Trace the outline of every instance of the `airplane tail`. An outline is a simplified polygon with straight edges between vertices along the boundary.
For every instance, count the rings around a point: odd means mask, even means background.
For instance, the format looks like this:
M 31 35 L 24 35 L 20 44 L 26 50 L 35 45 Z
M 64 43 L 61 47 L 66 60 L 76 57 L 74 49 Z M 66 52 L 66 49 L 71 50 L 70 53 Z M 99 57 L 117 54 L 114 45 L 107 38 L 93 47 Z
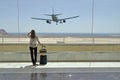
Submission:
M 50 16 L 55 15 L 56 16 L 61 15 L 63 14 L 45 14 L 43 15 Z
M 52 14 L 43 14 L 47 16 L 52 16 Z
M 63 15 L 61 14 L 53 14 L 57 16 L 59 15 Z
M 52 14 L 44 14 L 44 15 L 48 16 L 52 16 L 55 15 L 53 16 L 63 15 L 61 14 L 54 14 L 54 8 L 52 8 Z

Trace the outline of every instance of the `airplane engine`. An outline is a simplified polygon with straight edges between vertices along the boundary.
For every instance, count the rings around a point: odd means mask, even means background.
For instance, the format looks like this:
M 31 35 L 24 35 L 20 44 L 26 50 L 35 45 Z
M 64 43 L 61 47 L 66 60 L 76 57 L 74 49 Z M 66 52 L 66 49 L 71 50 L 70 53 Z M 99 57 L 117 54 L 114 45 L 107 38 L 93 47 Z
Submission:
M 63 20 L 64 24 L 66 21 L 67 20 Z
M 51 23 L 49 20 L 46 20 L 46 23 L 52 24 Z

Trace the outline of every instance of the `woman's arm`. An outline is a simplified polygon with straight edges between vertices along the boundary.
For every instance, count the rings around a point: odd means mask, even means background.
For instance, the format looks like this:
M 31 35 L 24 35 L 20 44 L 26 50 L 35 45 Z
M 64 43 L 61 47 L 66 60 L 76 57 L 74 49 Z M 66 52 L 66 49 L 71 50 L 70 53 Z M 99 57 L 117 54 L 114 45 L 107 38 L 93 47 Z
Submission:
M 37 39 L 38 44 L 42 45 L 40 42 L 38 36 Z

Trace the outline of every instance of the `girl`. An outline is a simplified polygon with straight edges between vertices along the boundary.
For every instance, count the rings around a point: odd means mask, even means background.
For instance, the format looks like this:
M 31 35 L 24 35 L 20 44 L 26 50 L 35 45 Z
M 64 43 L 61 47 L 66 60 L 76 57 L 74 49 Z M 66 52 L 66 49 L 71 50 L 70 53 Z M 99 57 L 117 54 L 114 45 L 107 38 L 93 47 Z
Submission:
M 35 30 L 30 30 L 32 31 L 28 33 L 28 35 L 30 38 L 29 47 L 31 56 L 31 60 L 33 64 L 33 66 L 36 66 L 37 58 L 37 45 L 38 43 L 41 44 L 37 36 L 36 35 Z

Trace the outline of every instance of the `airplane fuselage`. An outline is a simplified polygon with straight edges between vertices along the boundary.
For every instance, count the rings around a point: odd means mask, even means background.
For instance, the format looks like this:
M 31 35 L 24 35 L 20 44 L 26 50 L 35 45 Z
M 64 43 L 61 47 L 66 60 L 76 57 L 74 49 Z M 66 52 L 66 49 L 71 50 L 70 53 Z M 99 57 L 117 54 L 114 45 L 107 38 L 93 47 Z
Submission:
M 58 22 L 58 19 L 56 15 L 52 15 L 52 19 L 54 22 Z

